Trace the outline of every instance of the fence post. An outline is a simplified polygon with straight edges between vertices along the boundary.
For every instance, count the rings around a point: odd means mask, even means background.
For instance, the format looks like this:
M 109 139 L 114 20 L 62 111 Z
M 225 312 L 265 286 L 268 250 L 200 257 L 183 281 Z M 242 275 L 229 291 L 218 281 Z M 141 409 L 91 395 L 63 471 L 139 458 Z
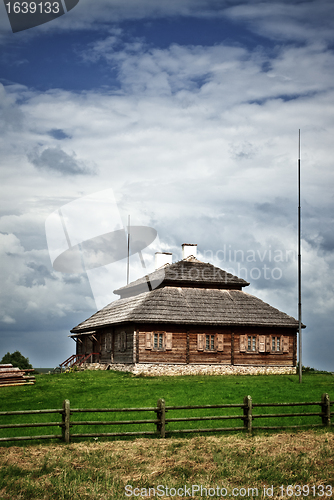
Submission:
M 322 404 L 321 403 L 322 411 L 322 421 L 323 425 L 327 426 L 331 426 L 331 418 L 330 412 L 331 414 L 330 402 L 330 398 L 328 394 L 327 393 L 323 393 L 321 398 Z
M 252 399 L 250 395 L 244 397 L 244 406 L 243 410 L 244 416 L 244 427 L 248 429 L 247 430 L 250 434 L 252 431 Z
M 62 424 L 62 438 L 64 442 L 68 444 L 70 441 L 70 401 L 66 399 L 66 400 L 63 401 Z
M 157 403 L 158 410 L 157 411 L 157 418 L 159 421 L 157 424 L 157 432 L 161 433 L 160 434 L 160 437 L 165 438 L 165 400 L 163 399 L 159 399 Z

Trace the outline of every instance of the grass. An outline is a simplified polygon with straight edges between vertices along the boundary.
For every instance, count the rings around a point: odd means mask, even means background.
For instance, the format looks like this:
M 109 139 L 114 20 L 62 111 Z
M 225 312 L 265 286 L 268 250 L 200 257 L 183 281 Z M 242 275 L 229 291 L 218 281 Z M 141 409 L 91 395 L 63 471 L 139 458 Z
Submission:
M 226 488 L 225 496 L 233 498 L 253 497 L 264 498 L 264 488 L 274 488 L 266 493 L 265 498 L 292 498 L 286 492 L 287 485 L 303 485 L 302 498 L 320 498 L 321 486 L 334 485 L 334 435 L 331 428 L 304 431 L 271 433 L 257 430 L 252 436 L 243 433 L 189 436 L 184 438 L 152 439 L 75 439 L 68 445 L 51 441 L 42 444 L 34 442 L 4 443 L 0 447 L 0 500 L 109 500 L 138 497 L 177 498 L 176 489 L 187 487 L 189 492 L 184 498 L 201 498 L 201 491 L 191 492 L 192 484 L 207 489 L 207 497 L 218 498 L 213 489 Z M 167 405 L 193 405 L 231 403 L 242 403 L 244 396 L 250 394 L 254 403 L 319 401 L 322 393 L 327 392 L 334 400 L 334 375 L 306 373 L 301 385 L 297 376 L 215 376 L 153 377 L 135 377 L 127 373 L 86 371 L 54 375 L 41 374 L 36 376 L 36 384 L 32 386 L 10 387 L 1 388 L 0 411 L 60 408 L 65 398 L 70 400 L 72 408 L 98 408 L 155 406 L 159 398 L 164 397 Z M 152 414 L 80 414 L 70 417 L 81 419 L 152 418 Z M 0 435 L 31 435 L 51 432 L 42 428 L 12 430 L 0 429 Z M 180 422 L 166 426 L 184 428 L 225 424 L 221 422 Z M 0 416 L 1 423 L 36 421 L 36 416 Z M 198 415 L 200 410 L 169 412 L 166 416 L 181 416 Z M 243 413 L 239 410 L 212 410 L 201 410 L 202 414 L 235 413 Z M 59 415 L 40 415 L 38 421 L 56 420 Z M 97 427 L 72 428 L 77 432 L 97 431 Z M 334 498 L 328 487 L 323 498 Z M 226 425 L 240 425 L 240 421 L 227 421 Z M 100 431 L 116 431 L 104 426 Z M 244 488 L 239 496 L 234 488 Z M 132 497 L 124 495 L 126 484 L 128 494 L 133 493 Z M 261 411 L 276 412 L 272 407 Z M 134 426 L 127 425 L 125 430 L 133 430 Z M 273 425 L 275 419 L 268 419 L 268 424 Z M 285 489 L 282 497 L 280 486 Z M 320 417 L 310 417 L 318 421 Z
M 174 489 L 187 487 L 191 493 L 184 498 L 201 498 L 200 491 L 191 494 L 192 484 L 207 489 L 208 497 L 219 498 L 211 493 L 218 488 L 226 488 L 226 497 L 238 498 L 249 497 L 264 498 L 264 487 L 272 487 L 273 494 L 265 498 L 290 498 L 286 494 L 282 497 L 280 487 L 286 489 L 288 485 L 304 487 L 302 498 L 316 498 L 322 487 L 327 487 L 325 498 L 333 498 L 329 485 L 334 486 L 334 434 L 322 430 L 268 435 L 247 436 L 242 434 L 226 436 L 197 436 L 190 439 L 174 439 L 158 440 L 138 439 L 130 441 L 88 442 L 73 443 L 69 445 L 40 445 L 20 447 L 0 448 L 0 499 L 5 500 L 83 500 L 110 500 L 128 498 L 125 494 L 125 488 L 128 484 L 127 492 L 137 493 L 139 498 L 154 497 L 163 499 L 175 497 Z M 157 490 L 165 494 L 158 496 Z M 205 499 L 205 489 L 201 491 Z
M 302 384 L 299 384 L 298 375 L 236 376 L 191 376 L 169 377 L 136 377 L 127 373 L 108 371 L 86 371 L 51 375 L 43 374 L 36 375 L 36 382 L 34 386 L 1 387 L 0 411 L 61 408 L 64 399 L 70 399 L 71 408 L 102 408 L 156 406 L 157 400 L 163 397 L 167 406 L 178 405 L 198 405 L 231 403 L 242 404 L 245 395 L 251 395 L 254 403 L 267 403 L 320 401 L 322 393 L 327 392 L 334 401 L 334 375 L 324 373 L 309 373 L 304 375 Z M 155 418 L 152 412 L 141 412 L 135 414 L 123 413 L 113 414 L 105 413 L 99 414 L 89 413 L 72 415 L 71 420 L 125 420 Z M 168 423 L 167 429 L 208 427 L 239 426 L 243 425 L 240 420 Z M 169 411 L 166 418 L 224 414 L 237 415 L 242 414 L 242 408 L 233 409 L 213 410 Z M 59 421 L 61 415 L 0 416 L 0 423 L 15 423 Z M 20 435 L 35 435 L 61 433 L 59 427 L 21 429 L 0 429 L 0 437 Z M 72 433 L 135 431 L 140 427 L 127 424 L 126 428 L 119 426 L 96 426 L 92 427 L 82 426 L 73 427 Z M 288 425 L 299 424 L 303 421 L 299 416 L 282 419 L 267 418 L 254 420 L 254 425 Z M 305 412 L 320 411 L 319 407 L 297 407 L 295 408 L 268 408 L 254 409 L 252 413 Z M 155 424 L 145 424 L 141 430 L 155 430 Z M 320 423 L 320 417 L 309 417 L 308 423 Z

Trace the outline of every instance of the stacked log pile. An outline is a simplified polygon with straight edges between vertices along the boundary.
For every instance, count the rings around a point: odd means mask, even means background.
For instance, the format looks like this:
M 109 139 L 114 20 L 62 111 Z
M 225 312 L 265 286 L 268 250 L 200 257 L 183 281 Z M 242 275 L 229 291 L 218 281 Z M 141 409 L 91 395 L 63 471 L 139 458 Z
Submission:
M 35 377 L 30 375 L 26 375 L 27 372 L 35 371 L 32 369 L 20 370 L 19 368 L 11 366 L 13 364 L 0 364 L 0 387 L 8 386 L 27 385 L 33 385 L 35 381 Z

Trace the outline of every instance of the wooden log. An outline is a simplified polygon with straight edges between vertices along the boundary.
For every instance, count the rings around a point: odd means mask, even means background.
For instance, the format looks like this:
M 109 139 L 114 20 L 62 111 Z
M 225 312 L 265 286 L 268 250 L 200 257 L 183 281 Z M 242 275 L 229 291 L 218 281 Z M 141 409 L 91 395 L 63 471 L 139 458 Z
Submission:
M 271 418 L 271 417 L 275 418 L 279 417 L 279 418 L 283 417 L 287 417 L 314 416 L 322 416 L 322 413 L 318 412 L 317 413 L 313 412 L 314 413 L 289 413 L 265 414 L 258 414 L 252 415 L 252 418 Z
M 25 378 L 21 377 L 10 377 L 6 378 L 0 379 L 0 385 L 2 385 L 4 383 L 19 382 L 23 382 L 23 383 L 28 381 L 31 379 L 26 380 Z
M 157 435 L 157 431 L 140 431 L 134 432 L 130 431 L 132 432 L 106 433 L 93 433 L 75 434 L 71 434 L 71 438 L 80 437 L 104 437 L 125 436 L 146 435 Z
M 160 437 L 165 438 L 165 426 L 166 422 L 165 415 L 166 412 L 165 407 L 165 400 L 163 399 L 159 399 L 157 403 L 157 417 L 158 421 L 157 426 L 157 432 L 161 433 L 160 434 Z
M 207 416 L 199 417 L 169 418 L 165 419 L 166 423 L 170 422 L 183 421 L 196 421 L 215 420 L 236 419 L 244 419 L 244 415 L 231 415 L 229 416 Z
M 150 423 L 157 424 L 161 421 L 157 419 L 147 419 L 145 420 L 132 420 L 104 421 L 71 421 L 71 426 L 84 425 L 88 426 L 91 425 L 112 425 L 139 424 L 143 424 Z
M 7 380 L 1 381 L 0 386 L 3 386 L 9 384 L 19 383 L 23 385 L 28 383 L 29 382 L 34 383 L 34 381 L 28 381 L 20 379 L 9 379 Z
M 21 370 L 19 368 L 15 367 L 5 367 L 7 368 L 2 368 L 0 369 L 0 373 L 13 372 L 20 372 Z
M 137 408 L 100 408 L 96 409 L 92 408 L 76 409 L 78 408 L 71 409 L 71 413 L 82 412 L 86 413 L 87 412 L 130 412 L 135 411 L 133 412 L 140 411 L 154 411 L 158 409 L 155 407 L 139 407 Z
M 214 432 L 235 431 L 243 431 L 246 429 L 243 427 L 224 427 L 222 428 L 213 428 L 189 429 L 171 430 L 165 431 L 169 434 L 193 433 L 199 432 L 201 433 L 204 432 Z
M 197 409 L 218 408 L 243 408 L 245 404 L 219 404 L 215 405 L 199 405 L 179 406 L 165 406 L 166 410 L 188 409 Z
M 5 373 L 0 373 L 0 380 L 4 378 L 9 378 L 16 377 L 16 378 L 25 377 L 24 372 L 3 372 Z
M 331 426 L 331 411 L 330 405 L 331 405 L 329 396 L 327 393 L 323 393 L 322 396 L 322 401 L 321 405 L 322 409 L 322 421 L 323 425 L 327 426 Z
M 33 385 L 35 381 L 35 377 L 31 375 L 26 374 L 30 372 L 34 372 L 34 369 L 30 369 L 22 370 L 17 367 L 13 367 L 12 364 L 4 364 L 0 366 L 0 387 L 4 387 L 22 385 Z
M 20 373 L 33 372 L 36 370 L 34 369 L 21 369 L 17 367 L 12 367 L 1 365 L 0 366 L 0 373 L 4 373 L 8 372 L 12 373 L 13 372 L 17 373 L 20 372 Z
M 244 425 L 248 432 L 251 433 L 252 431 L 252 400 L 251 396 L 245 396 L 244 401 Z
M 34 385 L 34 383 L 32 382 L 27 382 L 23 381 L 25 382 L 19 382 L 4 384 L 0 384 L 0 387 L 12 386 L 27 385 Z
M 282 407 L 287 406 L 285 407 L 302 406 L 310 406 L 315 405 L 313 406 L 318 406 L 322 404 L 321 402 L 301 402 L 299 403 L 255 403 L 253 404 L 253 408 L 256 407 Z
M 62 439 L 62 436 L 58 434 L 54 435 L 46 435 L 28 436 L 14 437 L 4 438 L 0 438 L 0 442 L 12 441 L 31 440 L 50 439 Z
M 62 435 L 63 441 L 67 444 L 69 444 L 70 440 L 70 401 L 66 399 L 63 402 L 62 424 Z
M 61 414 L 63 410 L 61 409 L 44 409 L 40 410 L 30 410 L 12 411 L 8 411 L 0 412 L 0 416 L 9 415 L 19 415 L 38 414 L 51 414 L 59 413 Z
M 15 424 L 6 424 L 0 425 L 0 429 L 5 428 L 19 428 L 38 427 L 57 426 L 61 426 L 61 422 L 43 422 L 45 423 L 40 422 L 39 423 L 35 423 Z

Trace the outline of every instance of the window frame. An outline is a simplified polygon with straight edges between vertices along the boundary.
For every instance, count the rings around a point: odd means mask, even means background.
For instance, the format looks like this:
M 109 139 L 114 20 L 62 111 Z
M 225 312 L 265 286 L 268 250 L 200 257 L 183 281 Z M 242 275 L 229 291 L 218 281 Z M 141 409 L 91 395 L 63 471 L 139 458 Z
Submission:
M 173 338 L 173 333 L 164 331 L 154 331 L 150 332 L 145 332 L 145 350 L 158 351 L 162 352 L 167 351 L 171 351 L 173 347 L 172 348 Z
M 127 348 L 127 334 L 125 330 L 123 330 L 119 332 L 119 351 L 122 352 L 126 352 Z
M 204 351 L 216 352 L 216 338 L 215 334 L 205 334 L 205 347 Z
M 272 335 L 271 338 L 271 353 L 275 354 L 279 353 L 283 353 L 283 345 L 284 341 L 282 337 L 283 336 L 278 336 Z
M 205 332 L 197 334 L 197 351 L 201 352 L 212 353 L 224 352 L 224 334 L 215 332 L 216 333 L 210 333 Z
M 260 352 L 259 351 L 259 348 L 258 343 L 259 345 L 258 337 L 260 336 L 252 334 L 250 335 L 247 334 L 246 345 L 246 352 L 251 354 Z
M 164 336 L 163 332 L 153 332 L 153 347 L 152 345 L 153 350 L 163 350 L 164 344 Z

